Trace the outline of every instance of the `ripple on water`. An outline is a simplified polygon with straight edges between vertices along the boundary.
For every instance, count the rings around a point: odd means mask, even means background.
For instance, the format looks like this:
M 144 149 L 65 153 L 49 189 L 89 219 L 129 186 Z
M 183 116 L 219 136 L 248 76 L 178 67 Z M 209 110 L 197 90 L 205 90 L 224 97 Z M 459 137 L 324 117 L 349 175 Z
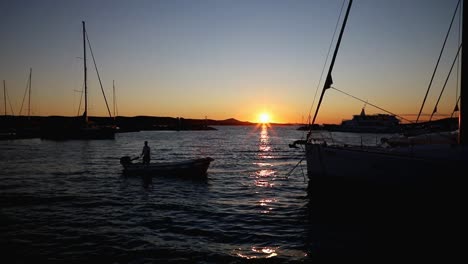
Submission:
M 294 138 L 298 131 L 287 128 L 268 128 L 275 130 L 267 133 L 260 128 L 247 127 L 222 127 L 219 131 L 167 133 L 152 131 L 119 134 L 114 141 L 31 141 L 33 147 L 27 148 L 7 142 L 0 155 L 9 157 L 9 162 L 0 166 L 9 172 L 0 181 L 0 196 L 2 232 L 1 244 L 12 257 L 20 261 L 27 259 L 67 262 L 141 263 L 150 262 L 178 263 L 182 262 L 217 263 L 233 263 L 256 259 L 283 262 L 303 259 L 306 246 L 304 241 L 305 227 L 305 183 L 299 169 L 287 178 L 283 176 L 301 159 L 295 151 L 292 158 L 284 138 Z M 138 155 L 145 140 L 149 141 L 153 154 L 154 161 L 191 158 L 202 155 L 214 158 L 209 170 L 207 181 L 201 182 L 163 177 L 154 178 L 152 187 L 145 187 L 141 179 L 123 177 L 119 158 L 128 155 Z

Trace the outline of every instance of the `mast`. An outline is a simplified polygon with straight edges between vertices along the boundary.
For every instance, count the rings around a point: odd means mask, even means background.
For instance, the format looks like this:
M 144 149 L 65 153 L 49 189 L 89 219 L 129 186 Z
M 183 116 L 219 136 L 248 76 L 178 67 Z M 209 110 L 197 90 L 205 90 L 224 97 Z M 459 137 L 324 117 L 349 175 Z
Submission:
M 466 145 L 468 141 L 468 134 L 467 127 L 463 125 L 463 118 L 468 116 L 468 82 L 466 78 L 466 71 L 468 71 L 468 52 L 463 52 L 465 51 L 463 48 L 461 59 L 462 57 L 461 68 L 461 81 L 460 98 L 461 104 L 460 102 L 459 123 L 459 144 Z M 468 26 L 468 19 L 465 18 L 465 15 L 468 14 L 468 6 L 463 3 L 463 10 L 462 15 L 463 19 L 462 26 L 462 43 L 468 43 L 468 34 L 466 33 L 466 29 Z
M 28 119 L 30 119 L 30 111 L 31 107 L 30 109 L 31 93 L 31 85 L 32 79 L 31 81 L 32 73 L 32 68 L 30 68 L 29 83 L 29 88 L 28 103 Z
M 6 95 L 6 84 L 5 80 L 3 80 L 4 88 L 4 103 L 5 117 L 7 116 L 7 109 L 6 102 L 7 104 Z
M 83 51 L 84 57 L 83 55 L 84 63 L 84 80 L 85 106 L 84 114 L 83 114 L 86 124 L 88 123 L 87 106 L 87 75 L 86 56 L 86 36 L 85 23 L 86 22 L 82 21 L 83 33 Z
M 322 91 L 316 110 L 310 127 L 312 128 L 314 124 L 325 92 L 328 88 L 330 88 L 332 83 L 333 83 L 331 74 L 334 66 L 335 61 L 341 41 L 342 37 L 346 24 L 350 10 L 353 0 L 349 0 L 349 4 L 344 18 L 343 23 L 338 40 L 337 41 L 335 50 L 332 59 Z
M 116 118 L 116 107 L 115 92 L 115 82 L 113 79 L 113 107 L 114 121 Z
M 113 80 L 113 108 L 114 120 L 115 118 L 115 80 Z

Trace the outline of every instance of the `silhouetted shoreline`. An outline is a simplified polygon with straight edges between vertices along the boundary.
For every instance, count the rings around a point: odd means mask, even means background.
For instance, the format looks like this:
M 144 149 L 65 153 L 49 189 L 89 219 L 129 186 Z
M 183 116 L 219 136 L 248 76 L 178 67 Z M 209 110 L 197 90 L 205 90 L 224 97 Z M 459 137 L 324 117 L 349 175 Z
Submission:
M 203 119 L 189 119 L 178 117 L 169 117 L 139 116 L 129 117 L 119 116 L 115 118 L 103 117 L 92 117 L 88 117 L 89 125 L 97 127 L 115 127 L 117 133 L 129 132 L 167 130 L 169 131 L 200 130 L 218 130 L 214 126 L 222 126 L 227 125 L 232 126 L 243 125 L 258 125 L 255 123 L 240 121 L 233 118 L 223 120 Z M 53 116 L 10 116 L 0 116 L 0 139 L 30 138 L 41 137 L 48 133 L 60 133 L 60 131 L 69 131 L 83 124 L 83 117 Z

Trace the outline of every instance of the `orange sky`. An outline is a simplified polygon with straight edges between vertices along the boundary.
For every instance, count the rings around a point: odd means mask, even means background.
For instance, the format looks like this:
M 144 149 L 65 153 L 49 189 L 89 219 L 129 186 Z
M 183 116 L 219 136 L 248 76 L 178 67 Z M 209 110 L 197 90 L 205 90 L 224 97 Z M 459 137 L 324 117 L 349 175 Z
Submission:
M 87 30 L 110 109 L 113 115 L 113 98 L 112 81 L 115 80 L 117 114 L 125 116 L 147 115 L 219 120 L 233 118 L 243 121 L 258 122 L 261 112 L 268 113 L 272 122 L 285 123 L 305 123 L 309 115 L 313 115 L 323 84 L 322 70 L 328 68 L 327 54 L 330 48 L 343 1 L 279 1 L 275 2 L 255 1 L 152 1 L 141 3 L 114 1 L 112 6 L 85 0 L 78 2 L 53 4 L 34 2 L 27 6 L 14 2 L 5 6 L 5 15 L 1 17 L 2 48 L 0 52 L 0 78 L 5 80 L 8 97 L 7 113 L 17 115 L 23 102 L 29 68 L 33 69 L 32 77 L 31 110 L 33 115 L 58 115 L 73 116 L 83 111 L 83 104 L 79 105 L 83 82 L 82 20 L 86 21 Z M 354 1 L 333 72 L 334 87 L 393 113 L 415 119 L 424 97 L 456 4 L 457 0 L 423 1 L 375 1 Z M 338 123 L 360 113 L 364 103 L 334 90 L 327 90 L 316 123 Z M 444 83 L 458 45 L 458 18 L 456 18 L 423 113 L 430 114 Z M 89 116 L 107 116 L 107 111 L 89 50 L 87 51 L 88 66 Z M 457 74 L 460 68 L 455 67 L 446 87 L 438 108 L 439 117 L 450 116 L 458 95 Z M 365 109 L 368 114 L 384 112 L 367 104 Z M 0 113 L 4 114 L 4 100 L 2 100 Z M 22 116 L 28 107 L 23 106 Z

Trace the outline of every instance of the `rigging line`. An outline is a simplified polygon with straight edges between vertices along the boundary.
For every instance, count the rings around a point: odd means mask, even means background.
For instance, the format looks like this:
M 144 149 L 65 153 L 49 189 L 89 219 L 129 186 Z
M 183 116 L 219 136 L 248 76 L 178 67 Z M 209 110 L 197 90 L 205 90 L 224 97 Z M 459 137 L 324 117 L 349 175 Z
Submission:
M 461 96 L 458 96 L 458 98 L 456 102 L 456 106 L 458 106 L 459 102 L 460 102 Z M 456 107 L 452 112 L 453 113 L 449 116 L 452 118 L 455 112 L 458 111 Z
M 330 53 L 332 49 L 333 45 L 333 40 L 335 39 L 336 33 L 337 32 L 344 8 L 345 0 L 344 0 L 342 4 L 339 16 L 336 23 L 333 35 L 331 40 L 323 67 L 321 72 L 319 81 L 316 88 L 312 104 L 310 107 L 308 114 L 308 121 L 309 125 L 311 121 L 310 117 L 312 112 L 313 106 L 315 102 L 317 94 L 318 91 L 323 77 L 323 75 L 327 65 L 328 59 L 330 57 Z
M 6 94 L 6 85 L 5 80 L 3 80 L 3 84 L 4 90 L 3 88 L 4 103 L 4 109 L 5 113 L 4 114 L 6 118 L 7 113 Z
M 459 86 L 461 81 L 460 80 L 461 63 L 462 63 L 459 55 L 458 59 L 457 68 L 457 76 L 456 87 L 455 106 L 450 116 L 452 118 L 456 111 L 459 111 L 459 107 L 458 107 L 460 99 L 459 92 L 460 87 Z M 459 26 L 458 43 L 461 44 L 462 42 L 462 17 L 463 19 L 462 12 L 462 8 L 460 8 L 459 11 Z
M 28 105 L 28 118 L 30 118 L 31 106 L 30 104 L 31 98 L 32 80 L 32 68 L 30 68 L 29 81 L 29 88 Z
M 402 113 L 404 114 L 400 114 L 400 116 L 415 116 L 418 114 L 406 113 Z M 430 114 L 424 113 L 422 113 L 421 116 L 430 116 Z M 442 114 L 440 113 L 437 115 L 442 116 L 449 116 L 449 114 Z
M 355 99 L 365 103 L 374 107 L 385 112 L 398 117 L 401 119 L 402 119 L 411 123 L 415 123 L 414 122 L 403 117 L 399 115 L 393 113 L 378 106 L 368 102 L 369 101 L 364 101 L 364 100 L 350 94 L 338 89 L 334 87 L 329 87 L 335 90 L 351 97 Z
M 29 89 L 28 96 L 28 119 L 30 119 L 30 112 L 31 108 L 30 104 L 31 100 L 31 90 L 32 86 L 31 88 L 32 83 L 31 85 L 32 79 L 32 68 L 30 68 L 29 79 L 29 87 L 28 91 Z
M 29 78 L 28 76 L 27 83 L 25 91 L 22 102 L 18 116 L 19 115 L 21 115 L 23 106 L 24 104 L 25 98 L 29 88 L 29 80 L 30 76 Z
M 290 175 L 297 167 L 304 159 L 306 157 L 302 157 L 298 163 L 286 174 L 287 177 L 290 176 Z
M 437 107 L 439 102 L 446 87 L 446 85 L 449 79 L 454 66 L 457 61 L 459 54 L 460 51 L 462 47 L 463 42 L 459 47 L 456 54 L 455 59 L 454 59 L 448 74 L 443 87 L 441 91 L 437 101 L 435 105 L 434 109 L 429 119 L 430 122 L 432 118 L 434 113 L 437 112 Z
M 304 182 L 306 182 L 306 179 L 304 171 L 302 166 L 299 168 L 301 168 L 301 172 L 303 177 Z
M 436 65 L 431 78 L 425 95 L 420 109 L 419 114 L 417 118 L 415 123 L 417 123 L 419 119 L 421 113 L 424 107 L 428 94 L 430 89 L 436 72 L 442 55 L 447 41 L 448 37 L 450 33 L 453 22 L 457 12 L 458 6 L 459 8 L 460 2 L 462 0 L 459 0 L 455 9 L 454 14 L 452 17 L 452 19 L 448 30 L 443 44 L 437 61 Z
M 320 78 L 315 91 L 313 101 L 310 107 L 308 114 L 307 122 L 309 125 L 309 131 L 313 130 L 312 129 L 312 122 L 311 115 L 312 111 L 317 95 L 318 90 L 320 86 L 323 76 L 328 60 L 331 51 L 333 46 L 333 40 L 335 39 L 336 33 L 337 32 L 344 8 L 345 0 L 344 0 L 341 7 L 340 13 L 337 20 L 332 38 L 330 42 L 329 48 L 326 57 L 320 76 Z M 303 133 L 303 139 L 304 137 L 305 129 Z
M 10 111 L 11 109 L 12 116 L 14 116 L 14 114 L 10 98 L 9 94 L 8 94 L 7 90 L 5 90 L 5 94 L 10 106 Z
M 81 92 L 80 95 L 80 99 L 79 103 L 77 116 L 81 116 L 80 115 L 81 106 L 83 97 L 84 84 L 84 80 L 83 79 L 82 90 L 79 92 Z
M 113 108 L 114 114 L 114 118 L 115 120 L 118 115 L 118 108 L 116 102 L 115 88 L 115 84 L 113 80 L 113 98 L 114 110 Z
M 9 101 L 10 108 L 12 115 L 13 117 L 14 115 L 14 113 L 11 102 L 10 97 L 7 92 L 8 103 Z
M 332 58 L 323 88 L 315 111 L 313 119 L 311 123 L 311 127 L 307 138 L 309 138 L 309 134 L 311 134 L 312 128 L 314 124 L 319 111 L 322 100 L 327 89 L 331 87 L 332 83 L 333 83 L 331 74 L 334 66 L 339 47 L 341 43 L 342 38 L 347 21 L 353 0 L 349 0 L 349 4 L 345 15 L 338 39 L 336 43 L 336 47 L 333 54 Z
M 108 112 L 110 117 L 112 117 L 111 111 L 110 111 L 103 87 L 96 63 L 95 59 L 91 46 L 87 32 L 86 33 L 86 37 L 90 50 L 91 56 L 92 54 L 93 61 L 97 74 L 101 89 L 106 105 Z
M 115 104 L 116 106 L 115 95 L 115 80 L 113 80 L 113 107 L 114 121 L 116 117 L 116 111 Z
M 286 177 L 289 177 L 291 174 L 297 167 L 304 159 L 306 157 L 302 157 L 298 163 L 286 174 Z
M 116 103 L 115 109 L 116 109 L 115 113 L 115 117 L 119 116 L 118 115 L 118 106 Z

